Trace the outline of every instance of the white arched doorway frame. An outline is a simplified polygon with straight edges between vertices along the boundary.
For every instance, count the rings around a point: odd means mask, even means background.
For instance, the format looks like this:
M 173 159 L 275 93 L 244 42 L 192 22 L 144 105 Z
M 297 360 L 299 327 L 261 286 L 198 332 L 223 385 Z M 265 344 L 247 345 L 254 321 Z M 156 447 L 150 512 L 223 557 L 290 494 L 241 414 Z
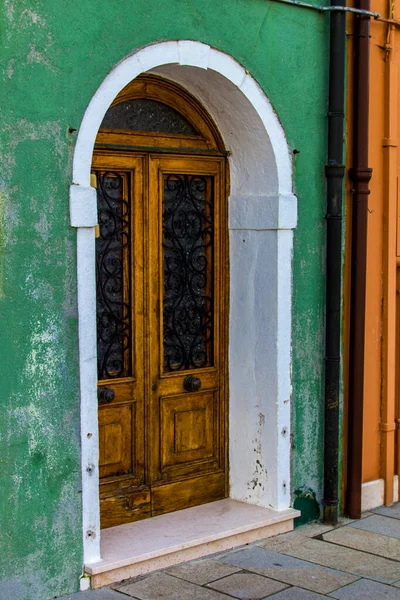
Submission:
M 231 154 L 231 190 L 229 201 L 230 259 L 229 423 L 230 498 L 283 511 L 290 506 L 290 410 L 291 388 L 291 293 L 293 231 L 297 222 L 297 201 L 292 192 L 291 154 L 282 127 L 265 94 L 247 71 L 229 55 L 198 42 L 184 40 L 158 43 L 141 49 L 118 64 L 104 80 L 93 97 L 84 115 L 78 134 L 73 163 L 73 182 L 70 189 L 70 209 L 71 225 L 77 228 L 77 266 L 81 416 L 82 505 L 84 563 L 89 564 L 100 560 L 96 337 L 95 228 L 97 221 L 96 191 L 90 185 L 90 172 L 95 138 L 105 113 L 117 94 L 140 73 L 151 71 L 175 80 L 199 98 L 214 119 Z

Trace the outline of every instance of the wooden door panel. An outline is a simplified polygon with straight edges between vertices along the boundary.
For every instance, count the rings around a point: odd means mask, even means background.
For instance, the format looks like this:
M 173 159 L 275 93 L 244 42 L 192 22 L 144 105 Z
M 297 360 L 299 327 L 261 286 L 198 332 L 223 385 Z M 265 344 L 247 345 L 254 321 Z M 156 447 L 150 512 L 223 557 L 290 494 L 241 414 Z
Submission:
M 101 241 L 98 265 L 98 320 L 99 390 L 110 389 L 113 393 L 112 402 L 99 406 L 101 527 L 109 527 L 223 498 L 227 491 L 226 452 L 226 321 L 223 308 L 226 304 L 226 207 L 221 204 L 225 193 L 225 162 L 224 158 L 143 154 L 103 149 L 95 152 L 93 169 L 100 184 L 99 215 Z M 199 387 L 188 387 L 187 377 L 196 377 L 200 382 Z M 106 282 L 100 281 L 102 268 Z
M 114 489 L 110 492 L 100 492 L 100 504 L 101 524 L 102 528 L 111 527 L 151 517 L 151 493 L 148 487 L 142 487 L 129 490 L 123 489 Z
M 145 433 L 143 320 L 144 316 L 144 295 L 143 286 L 144 252 L 143 220 L 144 204 L 144 157 L 103 151 L 95 154 L 92 167 L 98 192 L 98 211 L 99 229 L 96 241 L 97 282 L 98 390 L 110 389 L 114 397 L 109 404 L 99 406 L 100 496 L 101 526 L 106 527 L 131 521 L 150 514 L 150 490 L 144 487 L 145 476 L 144 437 Z
M 224 290 L 222 241 L 224 237 L 220 222 L 221 200 L 223 185 L 223 160 L 187 157 L 151 157 L 149 167 L 149 212 L 155 216 L 150 223 L 149 300 L 149 347 L 151 394 L 149 399 L 150 437 L 148 480 L 152 487 L 152 514 L 159 514 L 225 497 L 226 485 L 224 470 L 225 453 L 224 387 L 220 380 L 224 378 L 223 352 L 220 347 L 222 320 L 220 315 L 221 297 Z M 200 391 L 190 390 L 187 386 L 188 375 L 199 380 Z
M 160 436 L 160 446 L 162 450 L 161 463 L 161 471 L 162 477 L 166 472 L 171 478 L 174 468 L 185 465 L 187 474 L 190 470 L 196 473 L 210 467 L 210 463 L 218 464 L 218 443 L 217 434 L 218 430 L 216 405 L 217 401 L 217 394 L 211 392 L 204 394 L 182 394 L 178 396 L 160 398 L 161 425 Z M 198 461 L 202 461 L 201 466 Z
M 218 473 L 214 473 L 201 477 L 185 479 L 172 483 L 160 485 L 154 485 L 152 488 L 152 515 L 154 516 L 168 512 L 179 510 L 222 499 L 226 497 L 226 493 L 225 476 L 223 472 Z
M 157 390 L 160 395 L 174 395 L 185 392 L 184 384 L 186 377 L 192 375 L 198 377 L 201 381 L 201 390 L 209 390 L 219 388 L 220 380 L 219 371 L 213 367 L 205 369 L 199 369 L 195 371 L 187 371 L 176 373 L 172 373 L 168 374 L 164 373 L 160 373 L 157 379 Z
M 103 408 L 99 412 L 99 476 L 102 478 L 111 476 L 124 475 L 133 473 L 133 465 L 135 461 L 133 443 L 133 432 L 135 428 L 135 403 L 128 405 L 117 406 L 110 408 Z

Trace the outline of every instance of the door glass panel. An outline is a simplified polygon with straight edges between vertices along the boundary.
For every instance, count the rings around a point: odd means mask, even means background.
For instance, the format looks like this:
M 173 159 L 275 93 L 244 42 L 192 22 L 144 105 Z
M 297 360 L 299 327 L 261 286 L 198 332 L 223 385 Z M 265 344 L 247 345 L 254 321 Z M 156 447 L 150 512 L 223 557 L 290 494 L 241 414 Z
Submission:
M 163 350 L 165 371 L 178 371 L 205 367 L 213 364 L 213 330 L 214 326 L 213 303 L 214 218 L 213 213 L 213 178 L 194 175 L 171 175 L 164 175 L 163 216 Z
M 161 102 L 143 98 L 128 100 L 117 104 L 108 109 L 100 127 L 102 129 L 119 129 L 135 131 L 156 132 L 163 133 L 176 134 L 197 135 L 197 132 L 183 116 L 171 107 Z
M 98 380 L 130 376 L 132 372 L 131 361 L 131 323 L 130 276 L 130 242 L 131 236 L 128 180 L 128 175 L 112 172 L 97 172 L 97 183 L 98 219 L 101 235 L 96 239 L 97 315 Z

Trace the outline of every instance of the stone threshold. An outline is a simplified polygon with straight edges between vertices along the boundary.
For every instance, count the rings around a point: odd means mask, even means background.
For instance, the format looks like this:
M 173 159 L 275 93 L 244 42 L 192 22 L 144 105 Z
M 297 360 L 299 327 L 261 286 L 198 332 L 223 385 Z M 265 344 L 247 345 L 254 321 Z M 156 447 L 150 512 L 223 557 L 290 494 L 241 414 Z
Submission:
M 85 565 L 85 571 L 91 578 L 91 587 L 96 588 L 205 556 L 293 530 L 293 519 L 301 515 L 299 511 L 291 509 L 281 511 L 255 506 L 230 499 L 226 499 L 190 508 L 132 523 L 102 530 L 101 535 L 101 561 Z

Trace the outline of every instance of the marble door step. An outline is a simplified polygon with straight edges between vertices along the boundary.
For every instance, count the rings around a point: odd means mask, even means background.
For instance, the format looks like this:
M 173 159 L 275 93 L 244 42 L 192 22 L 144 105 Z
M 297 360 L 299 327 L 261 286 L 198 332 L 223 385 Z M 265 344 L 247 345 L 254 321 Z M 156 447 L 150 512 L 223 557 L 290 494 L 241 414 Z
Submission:
M 229 499 L 214 502 L 124 525 L 106 529 L 101 532 L 101 561 L 85 565 L 85 572 L 91 576 L 92 587 L 96 588 L 214 553 L 231 549 L 238 546 L 292 530 L 293 526 L 293 519 L 300 515 L 299 511 L 292 509 L 280 511 L 255 506 Z

